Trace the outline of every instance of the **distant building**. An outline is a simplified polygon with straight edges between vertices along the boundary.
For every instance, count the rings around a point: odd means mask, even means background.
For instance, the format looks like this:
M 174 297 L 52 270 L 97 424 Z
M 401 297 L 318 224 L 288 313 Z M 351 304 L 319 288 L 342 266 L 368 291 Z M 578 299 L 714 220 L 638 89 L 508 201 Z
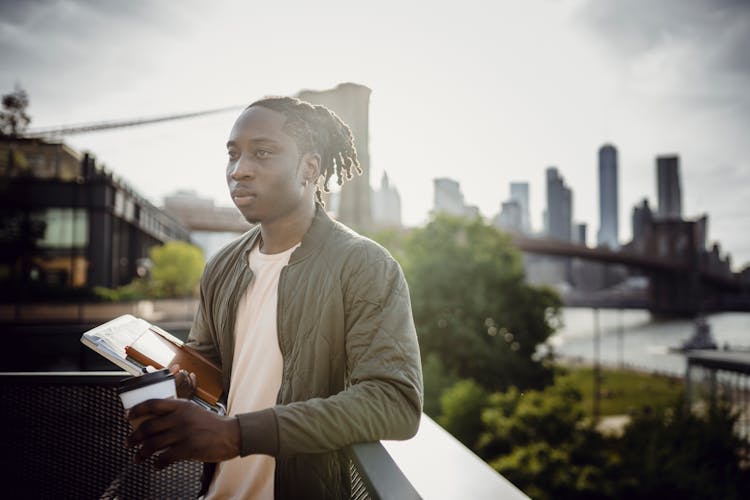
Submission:
M 572 219 L 573 197 L 571 189 L 566 186 L 562 177 L 556 167 L 549 167 L 546 171 L 547 203 L 546 217 L 547 227 L 547 235 L 551 238 L 563 241 L 572 241 L 573 234 L 572 229 Z
M 598 157 L 599 163 L 598 167 L 599 179 L 599 203 L 600 225 L 597 240 L 598 245 L 615 249 L 619 248 L 618 203 L 618 160 L 616 147 L 606 144 L 599 149 Z
M 112 288 L 129 283 L 136 277 L 151 247 L 174 239 L 189 241 L 189 231 L 178 220 L 154 206 L 106 169 L 97 165 L 92 155 L 80 153 L 61 143 L 54 143 L 39 139 L 0 137 L 0 295 L 7 299 L 20 300 L 66 296 L 100 286 Z
M 342 186 L 338 203 L 337 218 L 346 225 L 358 230 L 366 230 L 372 227 L 369 143 L 369 100 L 371 91 L 367 86 L 351 83 L 344 83 L 331 90 L 319 91 L 302 91 L 298 94 L 299 98 L 314 104 L 323 105 L 334 111 L 351 129 L 357 151 L 360 164 L 363 171 L 362 175 L 356 175 Z
M 446 213 L 451 215 L 462 216 L 466 215 L 466 207 L 464 201 L 464 197 L 461 192 L 459 183 L 453 179 L 445 178 L 437 178 L 433 180 L 434 184 L 434 198 L 433 209 L 435 213 Z
M 521 221 L 520 230 L 526 234 L 531 234 L 530 208 L 529 197 L 529 182 L 510 182 L 510 200 L 517 202 L 520 211 Z
M 464 208 L 464 216 L 469 218 L 471 219 L 475 218 L 480 217 L 480 214 L 479 207 L 475 205 L 466 205 Z
M 494 223 L 499 228 L 511 231 L 518 232 L 522 232 L 522 210 L 520 204 L 515 200 L 509 200 L 501 204 L 501 211 L 496 217 Z
M 638 242 L 645 239 L 651 226 L 653 219 L 653 215 L 647 199 L 643 199 L 640 205 L 634 206 L 632 213 L 632 236 L 633 242 Z
M 682 201 L 681 186 L 679 168 L 679 157 L 675 155 L 661 156 L 656 158 L 657 174 L 658 216 L 670 218 L 682 218 Z
M 576 236 L 574 242 L 582 245 L 586 245 L 587 239 L 587 223 L 577 223 L 576 226 Z
M 401 227 L 401 200 L 398 190 L 390 184 L 387 174 L 384 171 L 381 181 L 380 189 L 372 192 L 372 215 L 374 225 L 380 227 Z
M 186 226 L 190 231 L 191 241 L 203 249 L 205 260 L 209 259 L 222 247 L 252 227 L 242 216 L 237 207 L 215 207 L 213 200 L 199 197 L 194 191 L 179 191 L 164 199 L 164 210 L 172 215 Z

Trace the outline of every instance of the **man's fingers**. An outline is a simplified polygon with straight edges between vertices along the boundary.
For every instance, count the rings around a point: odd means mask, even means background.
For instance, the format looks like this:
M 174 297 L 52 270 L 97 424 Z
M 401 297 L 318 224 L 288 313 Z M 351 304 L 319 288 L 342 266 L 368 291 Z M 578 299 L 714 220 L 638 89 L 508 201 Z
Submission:
M 160 450 L 169 449 L 169 447 L 178 443 L 181 440 L 174 430 L 170 430 L 160 434 L 151 436 L 145 440 L 134 456 L 135 463 L 140 463 L 148 459 L 152 455 Z
M 166 415 L 156 416 L 148 419 L 141 423 L 130 435 L 127 439 L 127 444 L 132 447 L 137 445 L 171 429 L 180 429 L 180 422 L 174 418 L 174 412 Z
M 165 415 L 174 411 L 179 407 L 178 400 L 172 399 L 151 399 L 136 405 L 128 410 L 127 415 L 127 419 L 132 420 L 144 417 L 158 415 Z
M 154 465 L 158 470 L 166 467 L 177 461 L 184 460 L 190 458 L 190 447 L 184 444 L 182 444 L 167 449 L 162 453 L 157 456 L 154 462 Z

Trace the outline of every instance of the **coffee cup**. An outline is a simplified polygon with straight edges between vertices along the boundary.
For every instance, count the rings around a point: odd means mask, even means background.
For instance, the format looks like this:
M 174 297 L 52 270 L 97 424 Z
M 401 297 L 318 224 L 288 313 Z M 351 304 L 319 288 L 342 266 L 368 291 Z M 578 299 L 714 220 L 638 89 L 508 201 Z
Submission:
M 167 369 L 163 369 L 157 371 L 126 379 L 120 382 L 116 391 L 121 400 L 123 407 L 127 410 L 142 402 L 152 399 L 169 399 L 176 398 L 176 388 L 173 374 Z M 136 429 L 144 419 L 131 420 L 131 425 Z

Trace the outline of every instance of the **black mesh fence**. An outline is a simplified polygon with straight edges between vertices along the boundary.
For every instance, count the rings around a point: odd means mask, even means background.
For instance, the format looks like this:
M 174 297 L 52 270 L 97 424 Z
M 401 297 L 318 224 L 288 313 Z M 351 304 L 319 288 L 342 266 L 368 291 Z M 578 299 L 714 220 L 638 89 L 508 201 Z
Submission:
M 130 499 L 161 498 L 195 498 L 200 488 L 201 463 L 182 461 L 162 470 L 155 470 L 149 462 L 137 465 L 132 463 L 133 452 L 123 446 L 130 425 L 123 418 L 123 409 L 113 387 L 126 375 L 71 375 L 57 374 L 47 376 L 36 375 L 8 375 L 0 377 L 0 402 L 2 414 L 0 425 L 0 468 L 3 479 L 0 489 L 4 498 L 55 498 L 88 499 L 107 498 Z
M 134 452 L 123 445 L 131 428 L 123 416 L 123 410 L 114 388 L 126 374 L 79 373 L 31 374 L 0 374 L 0 498 L 69 499 L 171 499 L 196 498 L 200 489 L 201 463 L 184 460 L 159 471 L 153 468 L 151 461 L 137 465 L 132 463 Z M 352 463 L 352 499 L 366 500 L 371 497 L 356 467 Z

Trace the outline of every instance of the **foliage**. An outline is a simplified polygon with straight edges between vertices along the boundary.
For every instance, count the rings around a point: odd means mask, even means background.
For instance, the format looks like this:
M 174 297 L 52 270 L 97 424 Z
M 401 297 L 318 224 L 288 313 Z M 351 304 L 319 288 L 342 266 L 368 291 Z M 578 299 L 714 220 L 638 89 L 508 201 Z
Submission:
M 157 294 L 166 297 L 182 297 L 191 295 L 196 293 L 204 265 L 203 253 L 199 247 L 185 242 L 175 240 L 158 247 L 153 247 L 150 252 L 150 258 L 152 262 L 151 277 Z
M 569 498 L 697 498 L 748 498 L 750 494 L 750 470 L 747 465 L 748 443 L 734 434 L 737 416 L 726 403 L 705 409 L 702 413 L 689 412 L 681 399 L 632 412 L 634 417 L 622 436 L 602 436 L 590 425 L 591 421 L 581 407 L 582 395 L 569 378 L 559 377 L 556 383 L 542 391 L 510 389 L 503 393 L 486 394 L 472 381 L 460 381 L 445 392 L 441 417 L 437 420 L 463 442 L 468 444 L 497 471 L 534 499 Z
M 372 232 L 364 234 L 387 249 L 391 254 L 400 264 L 404 268 L 408 267 L 407 263 L 409 256 L 406 250 L 406 243 L 411 234 L 409 229 L 393 228 L 385 228 Z
M 143 300 L 150 298 L 156 298 L 153 292 L 149 281 L 141 278 L 137 278 L 128 284 L 112 289 L 104 287 L 95 287 L 94 291 L 97 296 L 107 301 L 120 302 Z
M 2 96 L 2 111 L 0 111 L 0 135 L 5 135 L 16 136 L 22 133 L 31 121 L 30 116 L 25 112 L 29 104 L 28 94 L 16 84 L 14 91 Z
M 637 372 L 630 370 L 603 368 L 601 372 L 600 389 L 600 415 L 623 415 L 632 413 L 643 407 L 660 407 L 669 404 L 684 394 L 684 384 L 681 378 Z M 593 405 L 593 369 L 589 367 L 566 367 L 560 369 L 556 376 L 559 383 L 568 383 L 576 387 L 581 393 L 582 397 L 581 406 L 588 416 L 592 415 Z
M 439 357 L 435 354 L 431 353 L 422 360 L 422 365 L 424 385 L 424 400 L 423 411 L 430 416 L 437 419 L 440 414 L 441 396 L 447 388 L 451 386 L 460 380 L 455 374 L 447 371 Z
M 533 287 L 525 283 L 520 253 L 512 244 L 508 236 L 477 218 L 472 220 L 438 214 L 426 227 L 417 229 L 404 241 L 405 271 L 410 286 L 413 310 L 423 357 L 435 354 L 440 358 L 447 372 L 473 379 L 489 391 L 503 390 L 513 384 L 522 387 L 542 387 L 552 381 L 552 371 L 546 358 L 536 355 L 537 350 L 553 332 L 560 304 L 558 296 L 549 289 Z
M 183 297 L 197 294 L 197 289 L 204 265 L 203 254 L 200 248 L 182 241 L 171 241 L 161 246 L 153 247 L 149 252 L 152 263 L 150 279 L 138 278 L 126 285 L 113 289 L 97 286 L 94 290 L 99 297 L 109 301 L 130 301 L 148 299 Z
M 466 379 L 458 382 L 446 390 L 441 397 L 441 414 L 437 421 L 444 428 L 469 448 L 473 448 L 482 429 L 481 412 L 487 403 L 488 394 L 481 386 L 471 379 Z
M 610 474 L 617 487 L 618 498 L 628 498 L 661 499 L 665 498 L 726 499 L 750 498 L 750 470 L 747 463 L 749 449 L 748 442 L 738 437 L 734 431 L 738 416 L 725 401 L 713 405 L 702 415 L 688 410 L 682 400 L 675 404 L 652 411 L 642 410 L 633 420 L 622 439 L 615 442 L 615 450 L 621 458 L 621 464 Z
M 495 469 L 534 498 L 595 498 L 606 490 L 602 476 L 603 468 L 609 459 L 603 449 L 604 438 L 584 424 L 584 414 L 580 407 L 581 396 L 579 391 L 569 384 L 557 384 L 542 391 L 531 390 L 522 392 L 514 387 L 504 393 L 495 393 L 488 398 L 488 405 L 480 412 L 483 431 L 479 437 L 476 449 Z

